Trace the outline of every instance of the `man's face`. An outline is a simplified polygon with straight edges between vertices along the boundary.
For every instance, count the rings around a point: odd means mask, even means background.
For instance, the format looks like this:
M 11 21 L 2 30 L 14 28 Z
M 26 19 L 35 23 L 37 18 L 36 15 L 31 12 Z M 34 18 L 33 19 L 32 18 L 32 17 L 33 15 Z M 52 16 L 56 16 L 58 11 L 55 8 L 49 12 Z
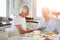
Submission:
M 44 18 L 48 18 L 49 16 L 50 11 L 49 10 L 45 8 L 45 9 L 42 10 L 42 14 Z

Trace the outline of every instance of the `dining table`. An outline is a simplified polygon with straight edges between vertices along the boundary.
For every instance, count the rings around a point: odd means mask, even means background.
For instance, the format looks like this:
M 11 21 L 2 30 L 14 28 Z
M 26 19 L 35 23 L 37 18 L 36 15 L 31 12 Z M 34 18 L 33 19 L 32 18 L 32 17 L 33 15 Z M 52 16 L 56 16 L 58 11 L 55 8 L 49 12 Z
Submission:
M 48 34 L 43 33 L 40 33 L 40 35 L 36 34 L 32 35 L 34 33 L 25 33 L 27 34 L 20 35 L 16 35 L 12 37 L 11 37 L 7 40 L 60 40 L 60 32 L 59 34 L 55 34 L 53 33 L 52 35 L 46 35 Z M 44 39 L 48 36 L 48 38 L 51 38 L 49 39 Z M 43 34 L 44 35 L 46 36 L 44 38 Z

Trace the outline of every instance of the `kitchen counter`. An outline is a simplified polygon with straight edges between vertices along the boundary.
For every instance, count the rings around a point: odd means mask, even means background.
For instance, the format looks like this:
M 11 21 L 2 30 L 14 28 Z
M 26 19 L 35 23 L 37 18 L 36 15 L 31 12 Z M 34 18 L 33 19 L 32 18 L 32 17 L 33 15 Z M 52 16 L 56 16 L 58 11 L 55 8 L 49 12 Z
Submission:
M 38 21 L 34 20 L 27 20 L 26 22 L 34 23 L 38 23 Z
M 7 26 L 7 25 L 11 25 L 11 23 L 7 23 L 5 24 L 1 24 L 0 27 Z
M 0 26 L 1 27 L 11 25 L 13 23 L 2 23 Z M 34 23 L 39 23 L 35 20 L 28 20 L 25 22 Z

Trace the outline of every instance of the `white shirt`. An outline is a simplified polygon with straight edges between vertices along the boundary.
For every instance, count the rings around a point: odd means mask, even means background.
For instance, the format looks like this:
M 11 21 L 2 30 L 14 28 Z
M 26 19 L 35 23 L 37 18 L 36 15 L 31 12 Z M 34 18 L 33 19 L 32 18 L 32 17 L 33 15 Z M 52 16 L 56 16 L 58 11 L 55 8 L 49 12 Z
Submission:
M 18 35 L 19 33 L 15 25 L 21 25 L 22 29 L 25 30 L 26 30 L 27 27 L 25 18 L 24 18 L 19 15 L 17 15 L 13 20 L 12 26 L 12 30 L 16 32 Z
M 38 23 L 38 27 L 46 27 L 46 29 L 44 31 L 48 32 L 49 31 L 55 32 L 53 31 L 58 30 L 57 25 L 56 26 L 57 22 L 56 19 L 52 18 L 47 22 L 43 19 Z
M 26 22 L 25 18 L 24 18 L 19 15 L 17 15 L 14 20 L 14 25 L 21 25 L 22 29 L 26 30 L 27 26 L 26 27 Z

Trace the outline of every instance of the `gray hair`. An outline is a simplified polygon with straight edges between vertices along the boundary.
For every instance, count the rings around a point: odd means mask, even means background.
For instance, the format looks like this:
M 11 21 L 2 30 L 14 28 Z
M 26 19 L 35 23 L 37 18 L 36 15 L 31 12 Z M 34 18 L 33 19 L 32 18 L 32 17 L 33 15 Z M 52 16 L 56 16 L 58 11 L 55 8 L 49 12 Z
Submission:
M 23 5 L 22 7 L 21 5 L 20 12 L 21 13 L 25 8 L 28 9 L 29 9 L 29 6 L 27 5 Z

